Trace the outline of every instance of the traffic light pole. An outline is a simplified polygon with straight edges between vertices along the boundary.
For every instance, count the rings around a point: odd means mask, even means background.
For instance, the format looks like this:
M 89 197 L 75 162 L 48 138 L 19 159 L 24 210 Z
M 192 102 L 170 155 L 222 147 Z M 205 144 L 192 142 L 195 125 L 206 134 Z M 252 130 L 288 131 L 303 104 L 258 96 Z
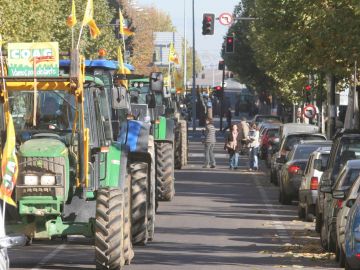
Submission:
M 223 113 L 224 93 L 224 89 L 225 73 L 225 66 L 223 67 L 222 82 L 222 93 L 220 97 L 220 131 L 222 131 L 223 127 Z
M 195 83 L 196 85 L 195 76 L 196 76 L 195 71 L 195 9 L 194 0 L 192 0 L 192 4 L 193 26 L 193 39 L 192 58 L 192 77 L 193 75 L 192 82 L 192 109 L 193 131 L 195 134 L 196 128 L 196 98 Z

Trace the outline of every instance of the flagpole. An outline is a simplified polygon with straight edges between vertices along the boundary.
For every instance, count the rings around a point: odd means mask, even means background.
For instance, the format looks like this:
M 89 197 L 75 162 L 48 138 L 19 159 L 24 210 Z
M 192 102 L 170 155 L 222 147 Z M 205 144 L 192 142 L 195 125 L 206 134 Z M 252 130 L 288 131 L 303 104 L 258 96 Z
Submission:
M 83 23 L 80 29 L 79 36 L 76 49 L 80 49 L 79 48 L 81 37 L 83 30 Z
M 74 27 L 71 28 L 72 33 L 71 40 L 71 48 L 74 49 Z
M 187 33 L 186 28 L 186 17 L 187 19 L 186 12 L 186 1 L 188 0 L 184 0 L 184 60 L 183 64 L 184 68 L 184 76 L 183 74 L 184 82 L 184 92 L 186 95 L 187 81 L 187 44 L 186 37 Z
M 5 93 L 6 91 L 6 82 L 4 76 L 5 76 L 4 67 L 4 62 L 2 50 L 2 35 L 0 35 L 0 55 L 1 69 L 2 79 L 3 89 Z M 6 204 L 4 199 L 3 198 L 2 209 L 2 222 L 0 231 L 0 235 L 1 237 L 5 236 L 5 210 Z M 5 111 L 6 113 L 8 109 L 7 102 L 5 102 L 6 105 L 5 109 Z M 8 115 L 6 115 L 5 120 L 6 123 L 9 119 L 8 120 Z M 7 99 L 7 94 L 5 98 Z M 3 175 L 3 172 L 0 173 Z

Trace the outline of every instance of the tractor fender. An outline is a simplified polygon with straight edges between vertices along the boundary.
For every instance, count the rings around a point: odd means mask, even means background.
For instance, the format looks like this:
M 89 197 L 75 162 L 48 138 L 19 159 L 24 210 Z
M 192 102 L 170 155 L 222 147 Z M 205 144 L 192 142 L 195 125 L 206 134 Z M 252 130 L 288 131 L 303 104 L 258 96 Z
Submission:
M 114 143 L 110 145 L 108 154 L 107 155 L 107 176 L 105 179 L 105 183 L 102 184 L 102 187 L 120 187 L 122 190 L 125 186 L 125 182 L 127 174 L 127 164 L 129 152 L 129 148 L 126 144 Z
M 175 123 L 174 119 L 164 118 L 166 117 L 160 117 L 158 123 L 155 124 L 155 128 L 154 139 L 157 141 L 169 141 L 173 142 L 174 140 L 174 135 Z
M 136 152 L 137 153 L 148 153 L 148 143 L 150 131 L 150 123 L 146 123 L 141 121 L 135 120 L 129 120 L 121 125 L 120 133 L 118 137 L 117 142 L 128 146 L 130 153 Z

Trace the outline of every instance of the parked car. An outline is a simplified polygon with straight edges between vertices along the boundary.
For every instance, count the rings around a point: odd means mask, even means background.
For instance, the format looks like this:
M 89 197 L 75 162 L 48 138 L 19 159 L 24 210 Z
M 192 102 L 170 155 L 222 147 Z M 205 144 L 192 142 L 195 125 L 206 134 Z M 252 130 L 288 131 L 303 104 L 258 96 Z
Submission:
M 348 270 L 360 269 L 360 262 L 359 258 L 360 250 L 360 196 L 358 196 L 354 204 L 348 203 L 350 208 L 349 214 L 346 222 L 345 233 L 344 247 L 345 255 L 345 269 Z
M 293 149 L 293 147 L 301 141 L 314 140 L 326 140 L 326 136 L 324 134 L 314 133 L 315 134 L 309 133 L 288 133 L 286 136 L 281 139 L 279 150 L 275 156 L 272 160 L 273 164 L 271 166 L 271 170 L 270 179 L 271 177 L 273 183 L 277 184 L 279 179 L 279 174 L 281 170 L 281 168 L 284 163 L 284 159 L 289 152 Z
M 332 190 L 339 173 L 343 168 L 348 160 L 360 159 L 360 133 L 352 131 L 343 131 L 336 134 L 333 140 L 333 144 L 330 153 L 330 157 L 326 169 L 322 175 L 319 187 L 320 192 L 318 192 L 318 213 L 317 218 L 321 220 L 316 222 L 321 224 L 321 228 L 320 233 L 321 243 L 324 249 L 333 251 L 334 253 L 336 246 L 335 237 L 336 233 L 334 228 L 328 228 L 328 226 L 325 226 L 324 221 L 328 219 L 329 212 L 325 210 L 325 202 L 332 201 Z M 329 234 L 329 229 L 333 232 Z
M 268 168 L 271 168 L 272 164 L 272 161 L 273 157 L 276 157 L 276 153 L 278 152 L 280 144 L 280 139 L 276 137 L 274 137 L 269 139 L 269 144 L 267 152 L 266 160 L 266 164 Z M 271 181 L 269 182 L 274 182 L 270 179 Z
M 281 118 L 280 116 L 272 115 L 255 115 L 254 119 L 251 121 L 254 122 L 258 125 L 261 123 L 266 122 L 278 123 L 282 123 Z
M 338 212 L 336 220 L 336 258 L 339 262 L 340 267 L 345 267 L 345 248 L 344 244 L 345 240 L 345 230 L 346 224 L 351 206 L 353 205 L 360 192 L 360 177 L 358 177 L 347 191 L 343 190 L 334 191 L 332 196 L 339 201 L 341 205 Z
M 320 132 L 320 128 L 318 126 L 310 124 L 300 123 L 285 123 L 287 124 L 283 124 L 280 128 L 280 139 L 281 139 L 285 137 L 290 133 L 311 133 L 311 134 Z
M 330 189 L 327 187 L 322 187 L 323 192 L 331 194 L 331 196 L 327 196 L 327 200 L 324 201 L 323 212 L 323 221 L 321 231 L 321 240 L 325 242 L 329 250 L 335 252 L 336 250 L 336 220 L 337 214 L 342 203 L 342 198 L 341 200 L 337 199 L 334 195 L 338 191 L 347 191 L 359 175 L 360 171 L 360 160 L 349 160 L 342 169 L 338 175 L 332 188 Z
M 267 155 L 268 149 L 270 146 L 270 140 L 272 140 L 279 137 L 279 126 L 276 126 L 272 125 L 266 128 L 265 127 L 263 134 L 261 135 L 259 151 L 259 157 L 262 159 L 266 159 Z
M 277 161 L 284 164 L 281 169 L 279 176 L 279 202 L 282 204 L 291 204 L 294 199 L 298 199 L 299 185 L 300 187 L 302 173 L 308 161 L 310 154 L 316 150 L 320 146 L 330 146 L 332 141 L 324 141 L 318 140 L 316 141 L 302 141 L 297 144 L 286 157 L 281 158 Z
M 303 174 L 301 183 L 299 189 L 299 194 L 298 215 L 300 219 L 304 219 L 307 221 L 312 222 L 316 213 L 316 204 L 318 189 L 318 184 L 322 174 L 326 167 L 327 162 L 330 154 L 331 147 L 320 147 L 310 155 L 310 156 Z

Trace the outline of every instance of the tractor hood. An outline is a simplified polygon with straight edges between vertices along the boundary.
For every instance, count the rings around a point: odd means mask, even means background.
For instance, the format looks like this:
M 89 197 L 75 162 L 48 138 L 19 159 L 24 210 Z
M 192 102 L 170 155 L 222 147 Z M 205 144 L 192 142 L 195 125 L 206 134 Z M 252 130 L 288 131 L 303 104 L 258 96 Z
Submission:
M 20 152 L 21 156 L 26 157 L 54 157 L 67 156 L 68 152 L 68 150 L 65 144 L 59 140 L 58 139 L 50 138 L 35 138 L 37 139 L 32 139 L 27 141 L 20 146 Z

